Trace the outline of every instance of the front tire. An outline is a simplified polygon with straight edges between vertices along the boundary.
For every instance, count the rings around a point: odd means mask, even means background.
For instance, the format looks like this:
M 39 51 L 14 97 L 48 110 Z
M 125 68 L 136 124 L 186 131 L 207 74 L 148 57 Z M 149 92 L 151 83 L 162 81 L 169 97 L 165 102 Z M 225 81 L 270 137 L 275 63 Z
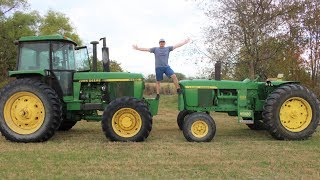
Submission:
M 137 142 L 144 141 L 149 135 L 152 128 L 152 117 L 150 112 L 146 104 L 139 100 L 135 98 L 129 97 L 121 97 L 123 98 L 118 98 L 110 103 L 106 109 L 104 110 L 102 122 L 102 128 L 104 133 L 106 137 L 112 141 L 132 141 Z
M 191 142 L 210 142 L 213 138 L 216 132 L 216 126 L 214 121 L 211 116 L 205 113 L 200 112 L 196 112 L 191 114 L 187 117 L 183 126 L 183 133 L 186 139 Z
M 192 113 L 192 111 L 184 110 L 182 111 L 180 111 L 177 117 L 177 123 L 180 130 L 183 130 L 183 125 L 185 120 L 188 115 Z
M 3 88 L 0 93 L 0 130 L 7 140 L 18 142 L 40 142 L 45 141 L 51 138 L 61 123 L 62 109 L 61 103 L 59 98 L 55 91 L 46 84 L 36 80 L 30 79 L 18 79 L 10 83 Z
M 318 125 L 320 116 L 319 103 L 316 96 L 307 88 L 297 84 L 288 84 L 280 87 L 270 94 L 265 103 L 264 108 L 263 114 L 264 122 L 268 125 L 270 134 L 276 139 L 281 140 L 301 140 L 306 139 L 312 135 L 315 131 Z

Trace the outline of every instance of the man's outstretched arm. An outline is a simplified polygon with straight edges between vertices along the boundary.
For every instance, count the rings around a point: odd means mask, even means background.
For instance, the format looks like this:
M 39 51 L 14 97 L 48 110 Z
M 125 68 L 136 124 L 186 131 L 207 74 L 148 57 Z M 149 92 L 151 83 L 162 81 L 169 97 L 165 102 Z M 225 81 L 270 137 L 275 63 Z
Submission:
M 182 46 L 190 42 L 190 39 L 188 39 L 190 38 L 186 39 L 183 41 L 173 46 L 173 50 Z
M 131 46 L 133 47 L 133 49 L 141 51 L 150 52 L 150 48 L 141 48 L 136 45 Z

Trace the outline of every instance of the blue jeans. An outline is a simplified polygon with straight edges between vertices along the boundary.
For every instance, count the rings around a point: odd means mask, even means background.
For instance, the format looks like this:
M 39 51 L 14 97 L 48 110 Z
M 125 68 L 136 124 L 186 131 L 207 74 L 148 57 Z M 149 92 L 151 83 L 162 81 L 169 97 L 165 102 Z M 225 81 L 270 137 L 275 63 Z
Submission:
M 166 75 L 169 79 L 174 73 L 174 71 L 169 67 L 171 66 L 166 66 L 168 67 L 157 67 L 156 70 L 156 80 L 158 81 L 162 81 L 163 79 L 163 74 L 167 74 Z

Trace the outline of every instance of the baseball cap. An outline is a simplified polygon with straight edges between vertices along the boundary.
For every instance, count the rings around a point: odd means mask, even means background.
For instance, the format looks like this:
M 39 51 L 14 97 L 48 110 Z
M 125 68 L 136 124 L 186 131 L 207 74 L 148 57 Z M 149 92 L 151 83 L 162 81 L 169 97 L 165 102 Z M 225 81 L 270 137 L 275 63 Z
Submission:
M 161 42 L 165 42 L 165 39 L 162 38 L 159 40 L 159 44 Z

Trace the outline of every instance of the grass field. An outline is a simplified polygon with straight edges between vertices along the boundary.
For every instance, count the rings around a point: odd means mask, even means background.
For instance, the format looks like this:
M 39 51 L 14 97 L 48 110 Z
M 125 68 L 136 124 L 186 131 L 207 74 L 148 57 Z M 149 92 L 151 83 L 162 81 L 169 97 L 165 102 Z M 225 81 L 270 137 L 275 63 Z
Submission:
M 114 179 L 119 178 L 138 179 L 142 178 L 147 179 L 151 178 L 160 179 L 210 179 L 214 178 L 225 179 L 320 179 L 320 136 L 317 132 L 311 139 L 304 141 L 276 141 L 265 131 L 252 131 L 242 124 L 238 124 L 236 118 L 227 116 L 223 114 L 212 114 L 217 123 L 217 134 L 211 143 L 190 143 L 186 141 L 176 125 L 176 117 L 178 112 L 176 108 L 176 96 L 162 96 L 161 101 L 159 115 L 154 118 L 152 131 L 146 142 L 140 143 L 125 143 L 109 142 L 104 136 L 101 129 L 100 123 L 86 122 L 81 122 L 68 132 L 59 132 L 46 143 L 26 144 L 10 143 L 0 136 L 0 179 L 54 179 Z

